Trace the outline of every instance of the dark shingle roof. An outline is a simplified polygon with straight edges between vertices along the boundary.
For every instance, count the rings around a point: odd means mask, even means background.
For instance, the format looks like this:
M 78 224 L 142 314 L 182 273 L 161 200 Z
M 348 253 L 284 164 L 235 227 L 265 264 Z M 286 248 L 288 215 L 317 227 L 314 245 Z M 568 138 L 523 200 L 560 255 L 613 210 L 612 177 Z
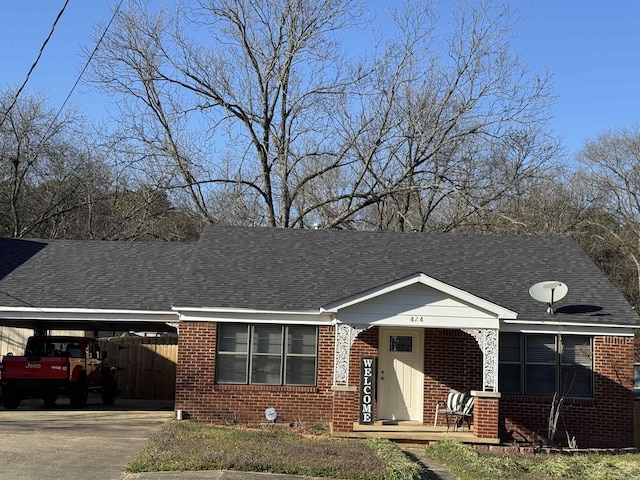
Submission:
M 0 239 L 0 305 L 15 307 L 91 308 L 106 309 L 169 310 L 177 280 L 194 244 L 182 243 L 45 240 Z
M 567 283 L 570 293 L 556 305 L 556 321 L 633 325 L 639 320 L 625 299 L 575 242 L 566 237 L 469 234 L 436 234 L 225 227 L 206 227 L 197 245 L 183 281 L 181 293 L 174 300 L 178 307 L 240 307 L 270 310 L 311 310 L 419 272 L 518 313 L 519 320 L 550 320 L 545 306 L 531 299 L 528 293 L 529 286 L 541 281 L 556 280 Z
M 465 234 L 436 234 L 227 227 L 206 227 L 198 243 L 162 243 L 0 239 L 0 306 L 19 306 L 148 310 L 169 310 L 171 306 L 248 308 L 264 310 L 317 310 L 322 306 L 417 273 L 422 273 L 518 313 L 519 320 L 550 320 L 546 307 L 530 298 L 527 289 L 536 282 L 556 279 L 569 285 L 569 294 L 556 304 L 555 320 L 607 324 L 636 325 L 638 318 L 624 298 L 575 243 L 566 237 Z

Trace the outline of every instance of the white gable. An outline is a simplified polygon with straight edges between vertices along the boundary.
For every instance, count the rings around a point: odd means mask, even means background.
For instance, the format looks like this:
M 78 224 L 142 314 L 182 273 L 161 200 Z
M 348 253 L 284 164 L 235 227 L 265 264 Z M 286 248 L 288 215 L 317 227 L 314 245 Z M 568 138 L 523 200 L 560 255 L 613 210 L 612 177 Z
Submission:
M 499 328 L 499 320 L 505 318 L 516 319 L 518 314 L 509 310 L 422 274 L 418 274 L 324 307 L 323 310 L 334 312 L 336 320 L 342 323 L 426 327 L 451 328 Z

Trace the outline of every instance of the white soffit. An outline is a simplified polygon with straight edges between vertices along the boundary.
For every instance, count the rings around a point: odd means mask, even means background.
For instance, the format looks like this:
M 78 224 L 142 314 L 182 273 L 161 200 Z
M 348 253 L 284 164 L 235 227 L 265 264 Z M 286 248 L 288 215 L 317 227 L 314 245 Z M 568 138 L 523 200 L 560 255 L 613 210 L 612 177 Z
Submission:
M 171 308 L 179 315 L 179 321 L 198 321 L 248 323 L 263 323 L 296 324 L 331 325 L 333 321 L 333 315 L 327 312 L 316 311 L 279 311 L 237 308 L 211 307 L 179 307 L 175 306 Z
M 121 309 L 96 309 L 74 308 L 49 308 L 27 307 L 6 307 L 0 306 L 0 319 L 13 320 L 63 321 L 99 321 L 122 322 L 138 321 L 164 323 L 169 322 L 175 322 L 177 319 L 177 313 L 168 311 L 129 310 Z
M 578 322 L 566 322 L 550 320 L 546 321 L 519 321 L 507 320 L 502 322 L 500 329 L 501 332 L 555 334 L 560 333 L 567 334 L 602 336 L 635 336 L 635 327 L 627 325 L 603 325 L 596 322 L 592 323 Z
M 487 312 L 495 316 L 500 319 L 517 319 L 517 313 L 488 301 L 462 290 L 423 274 L 419 273 L 369 290 L 321 307 L 321 311 L 335 313 L 342 309 L 370 300 L 415 284 L 421 284 L 432 288 L 450 297 Z

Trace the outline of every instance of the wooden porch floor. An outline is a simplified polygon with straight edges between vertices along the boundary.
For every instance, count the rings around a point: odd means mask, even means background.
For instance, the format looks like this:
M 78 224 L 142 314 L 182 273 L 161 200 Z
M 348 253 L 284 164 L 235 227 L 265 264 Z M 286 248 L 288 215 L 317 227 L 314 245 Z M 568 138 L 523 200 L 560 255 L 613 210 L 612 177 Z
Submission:
M 447 432 L 447 428 L 439 426 L 435 428 L 433 426 L 415 422 L 402 421 L 396 422 L 378 421 L 371 425 L 361 425 L 357 422 L 353 424 L 353 432 L 332 432 L 332 436 L 351 438 L 366 438 L 371 437 L 380 438 L 384 438 L 395 441 L 428 442 L 443 440 L 448 439 L 470 444 L 500 444 L 499 438 L 477 438 L 472 431 L 459 429 L 455 432 L 452 426 Z

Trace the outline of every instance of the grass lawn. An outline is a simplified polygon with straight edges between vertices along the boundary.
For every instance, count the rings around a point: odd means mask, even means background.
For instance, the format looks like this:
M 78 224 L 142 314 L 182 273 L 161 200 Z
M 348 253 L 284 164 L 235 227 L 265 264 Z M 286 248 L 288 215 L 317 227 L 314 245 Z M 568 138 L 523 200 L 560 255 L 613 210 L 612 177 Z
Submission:
M 515 455 L 487 452 L 480 453 L 457 442 L 445 441 L 426 447 L 426 455 L 442 464 L 463 480 L 483 480 L 487 479 L 504 480 L 542 480 L 546 479 L 587 480 L 623 480 L 640 479 L 640 454 L 612 455 L 577 455 L 573 456 L 557 454 Z
M 396 444 L 383 439 L 339 439 L 323 435 L 305 436 L 292 430 L 273 427 L 254 429 L 210 426 L 195 422 L 172 420 L 163 425 L 127 467 L 129 473 L 159 471 L 230 470 L 281 473 L 351 480 L 418 480 L 423 473 L 418 465 L 408 459 Z M 640 479 L 640 455 L 578 455 L 572 456 L 556 454 L 517 455 L 492 452 L 477 452 L 469 447 L 453 441 L 443 441 L 425 447 L 426 456 L 444 465 L 462 480 L 621 480 Z
M 378 439 L 355 440 L 334 438 L 326 436 L 309 438 L 291 431 L 267 428 L 253 430 L 237 428 L 210 426 L 194 422 L 172 420 L 164 424 L 158 432 L 152 436 L 139 454 L 127 467 L 127 472 L 132 473 L 156 471 L 227 470 L 281 473 L 353 480 L 411 480 L 420 478 L 420 468 L 406 457 L 396 445 L 389 441 Z

